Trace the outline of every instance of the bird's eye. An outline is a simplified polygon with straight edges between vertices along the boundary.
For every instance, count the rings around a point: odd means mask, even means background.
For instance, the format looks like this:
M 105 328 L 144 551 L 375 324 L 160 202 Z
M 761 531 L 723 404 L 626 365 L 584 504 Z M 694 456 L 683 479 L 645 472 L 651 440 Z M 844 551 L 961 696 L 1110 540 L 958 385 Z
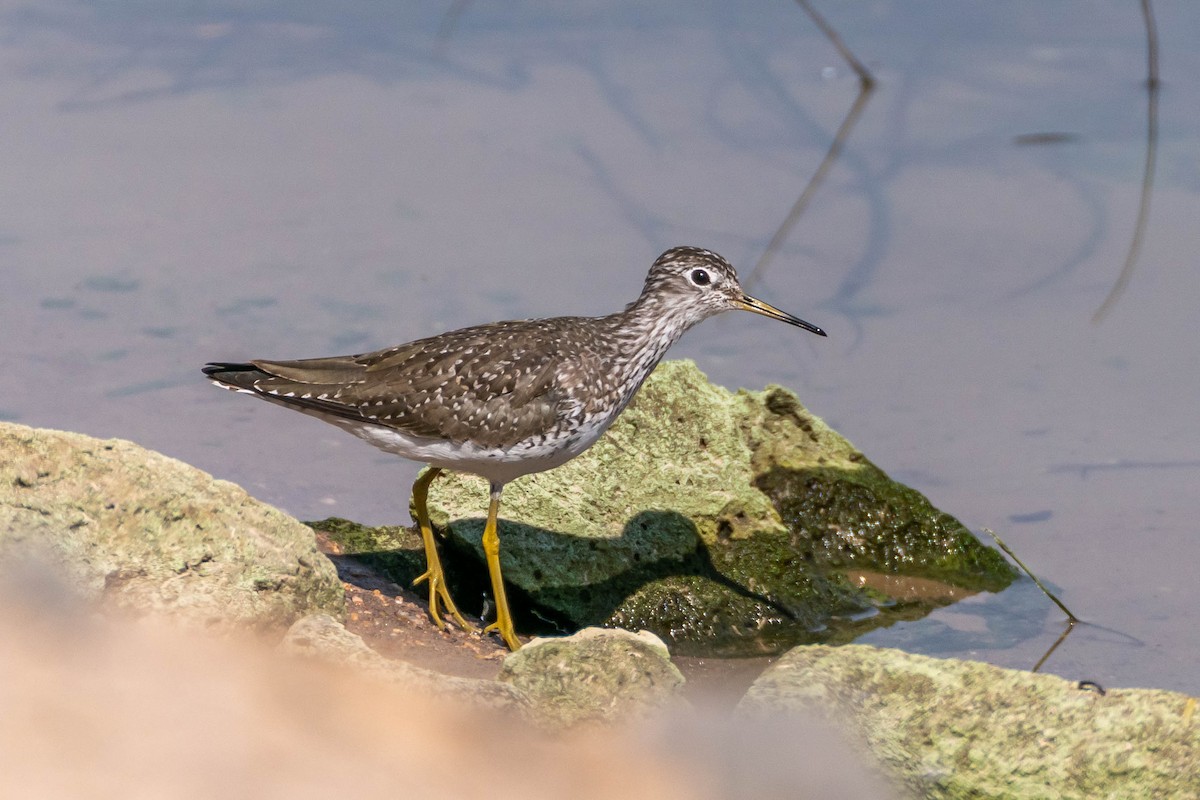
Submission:
M 708 272 L 703 269 L 695 269 L 690 274 L 690 278 L 693 283 L 698 286 L 708 286 L 711 282 L 711 278 Z

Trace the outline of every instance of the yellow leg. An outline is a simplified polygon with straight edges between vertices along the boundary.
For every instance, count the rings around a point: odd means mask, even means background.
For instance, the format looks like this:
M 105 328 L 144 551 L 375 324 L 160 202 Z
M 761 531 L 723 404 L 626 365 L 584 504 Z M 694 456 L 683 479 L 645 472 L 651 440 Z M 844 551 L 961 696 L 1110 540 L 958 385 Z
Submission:
M 413 581 L 413 587 L 427 580 L 429 584 L 429 609 L 432 619 L 439 628 L 444 630 L 445 626 L 439 612 L 439 601 L 444 603 L 447 612 L 464 631 L 474 631 L 474 627 L 464 619 L 456 607 L 446 587 L 444 574 L 434 539 L 427 508 L 427 498 L 429 486 L 443 470 L 431 467 L 421 474 L 413 485 L 413 500 L 417 515 L 417 521 L 422 535 L 427 562 L 427 571 Z
M 482 545 L 486 558 L 496 606 L 496 621 L 484 627 L 484 633 L 498 632 L 510 650 L 515 651 L 520 648 L 521 644 L 515 633 L 507 601 L 501 573 L 499 554 L 500 548 L 497 523 L 500 495 L 503 485 L 493 485 L 487 521 L 482 538 Z

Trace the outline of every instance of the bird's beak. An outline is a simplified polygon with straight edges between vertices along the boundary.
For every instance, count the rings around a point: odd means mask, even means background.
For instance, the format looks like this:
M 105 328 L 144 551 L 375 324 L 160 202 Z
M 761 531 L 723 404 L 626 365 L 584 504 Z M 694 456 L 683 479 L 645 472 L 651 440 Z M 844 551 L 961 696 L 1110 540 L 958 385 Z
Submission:
M 766 316 L 804 329 L 821 336 L 828 335 L 821 328 L 796 317 L 748 295 L 743 294 L 740 300 L 735 300 L 734 304 L 737 308 Z

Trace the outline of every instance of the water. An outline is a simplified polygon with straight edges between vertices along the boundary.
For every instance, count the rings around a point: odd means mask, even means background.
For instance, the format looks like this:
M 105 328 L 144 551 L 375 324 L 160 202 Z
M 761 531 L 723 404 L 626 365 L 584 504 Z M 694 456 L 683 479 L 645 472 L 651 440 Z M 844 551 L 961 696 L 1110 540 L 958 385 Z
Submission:
M 146 4 L 5 4 L 1 72 L 0 315 L 0 419 L 132 439 L 230 479 L 304 519 L 336 514 L 371 523 L 405 521 L 414 466 L 376 452 L 328 425 L 210 388 L 197 370 L 205 360 L 354 353 L 494 318 L 611 312 L 635 297 L 650 261 L 667 246 L 688 243 L 719 250 L 748 274 L 818 163 L 856 94 L 857 82 L 798 7 L 782 3 L 750 13 L 722 3 L 608 4 L 564 10 L 553 4 L 462 4 L 460 13 L 375 5 L 192 4 L 186 12 Z M 676 348 L 725 386 L 787 385 L 881 466 L 972 526 L 993 528 L 1092 626 L 1075 631 L 1045 668 L 1073 678 L 1200 692 L 1196 505 L 1200 452 L 1195 219 L 1200 218 L 1196 41 L 1200 10 L 1181 3 L 1160 7 L 1163 75 L 1156 177 L 1144 247 L 1127 289 L 1100 325 L 1090 321 L 1119 274 L 1137 215 L 1146 145 L 1145 41 L 1136 4 L 876 2 L 825 11 L 880 82 L 827 180 L 752 292 L 830 331 L 826 341 L 744 314 L 703 324 Z M 1059 634 L 1061 616 L 1028 582 L 871 635 L 865 641 L 1028 668 Z

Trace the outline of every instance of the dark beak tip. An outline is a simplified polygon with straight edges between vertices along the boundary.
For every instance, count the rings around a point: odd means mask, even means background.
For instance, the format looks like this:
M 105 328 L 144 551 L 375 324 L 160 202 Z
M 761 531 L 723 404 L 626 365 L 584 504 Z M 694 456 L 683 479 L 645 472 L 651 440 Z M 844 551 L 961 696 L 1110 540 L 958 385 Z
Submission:
M 779 320 L 803 329 L 820 336 L 827 337 L 827 333 L 822 328 L 769 305 L 748 295 L 744 295 L 737 307 Z

